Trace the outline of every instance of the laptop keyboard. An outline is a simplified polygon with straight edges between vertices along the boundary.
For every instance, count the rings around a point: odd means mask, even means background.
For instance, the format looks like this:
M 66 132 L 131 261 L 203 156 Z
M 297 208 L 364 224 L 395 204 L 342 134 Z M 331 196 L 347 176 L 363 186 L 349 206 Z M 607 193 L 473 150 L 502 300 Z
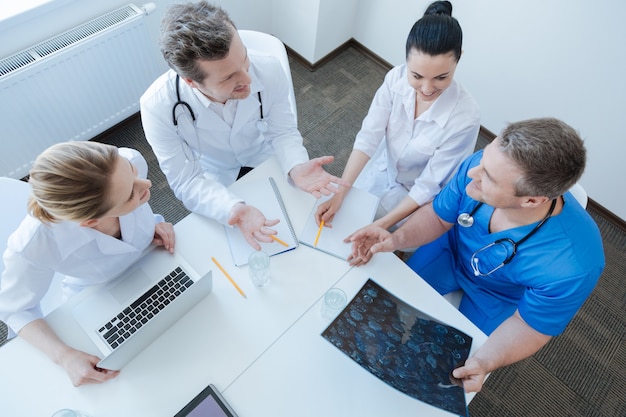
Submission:
M 160 311 L 194 283 L 180 267 L 176 267 L 173 271 L 157 283 L 126 308 L 99 328 L 98 333 L 108 344 L 112 349 L 116 348 L 144 325 Z

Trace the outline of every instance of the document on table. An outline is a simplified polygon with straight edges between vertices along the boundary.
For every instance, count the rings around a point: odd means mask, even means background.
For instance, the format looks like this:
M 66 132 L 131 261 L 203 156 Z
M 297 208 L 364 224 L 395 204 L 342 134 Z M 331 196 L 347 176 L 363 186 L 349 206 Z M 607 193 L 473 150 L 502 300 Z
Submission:
M 398 390 L 416 399 L 452 413 L 457 416 L 469 416 L 466 403 L 465 394 L 460 382 L 456 384 L 451 379 L 451 371 L 465 362 L 471 349 L 472 337 L 457 329 L 433 318 L 401 300 L 381 287 L 373 279 L 369 279 L 361 289 L 321 335 L 362 367 L 384 382 Z
M 279 191 L 272 177 L 249 182 L 235 184 L 233 191 L 243 198 L 247 204 L 255 207 L 260 210 L 267 219 L 279 219 L 279 223 L 271 228 L 277 231 L 276 240 L 270 243 L 259 242 L 261 248 L 271 256 L 279 254 L 294 249 L 298 246 L 298 241 L 290 221 L 283 201 Z M 249 254 L 256 250 L 248 244 L 240 230 L 236 227 L 225 225 L 224 227 L 228 240 L 233 260 L 236 266 L 247 265 Z
M 315 214 L 319 205 L 331 198 L 333 196 L 326 196 L 317 200 L 299 237 L 301 243 L 342 259 L 346 261 L 351 252 L 351 244 L 344 242 L 345 238 L 360 228 L 372 223 L 379 203 L 379 198 L 362 189 L 352 187 L 346 196 L 340 209 L 335 215 L 332 221 L 332 228 L 323 226 L 316 245 L 315 241 L 318 236 L 319 227 L 315 220 Z

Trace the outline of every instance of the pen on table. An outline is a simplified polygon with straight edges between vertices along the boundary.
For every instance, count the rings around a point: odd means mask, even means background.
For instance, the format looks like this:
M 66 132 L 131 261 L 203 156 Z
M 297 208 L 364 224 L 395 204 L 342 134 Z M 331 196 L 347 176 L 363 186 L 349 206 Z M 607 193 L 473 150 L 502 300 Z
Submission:
M 316 247 L 318 243 L 319 238 L 322 231 L 322 229 L 324 226 L 324 220 L 322 219 L 320 223 L 320 224 L 314 243 L 314 247 Z
M 227 278 L 236 289 L 243 297 L 247 299 L 247 297 L 243 291 L 226 271 L 214 257 L 211 257 L 212 260 Z
M 272 239 L 286 247 L 290 246 L 285 242 L 274 235 L 270 235 L 270 236 Z

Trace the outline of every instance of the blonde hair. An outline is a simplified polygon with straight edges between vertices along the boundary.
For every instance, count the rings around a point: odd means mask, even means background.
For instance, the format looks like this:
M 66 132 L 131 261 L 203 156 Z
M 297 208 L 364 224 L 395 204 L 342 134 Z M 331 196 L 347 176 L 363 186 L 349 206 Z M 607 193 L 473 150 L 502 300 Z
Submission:
M 32 188 L 32 193 L 28 205 L 29 213 L 44 223 L 56 222 L 60 220 L 81 221 L 100 218 L 111 209 L 112 203 L 109 198 L 110 176 L 114 169 L 118 156 L 118 149 L 113 146 L 100 143 L 88 142 L 66 142 L 53 145 L 38 156 L 30 172 L 29 182 Z

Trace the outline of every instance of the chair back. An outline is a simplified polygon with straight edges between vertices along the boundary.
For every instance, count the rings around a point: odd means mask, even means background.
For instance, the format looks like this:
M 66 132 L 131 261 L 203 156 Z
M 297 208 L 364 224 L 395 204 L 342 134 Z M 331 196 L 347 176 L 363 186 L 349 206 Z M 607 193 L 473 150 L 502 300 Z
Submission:
M 6 248 L 8 238 L 17 228 L 26 215 L 27 211 L 27 203 L 30 192 L 30 185 L 26 182 L 11 178 L 0 177 L 0 193 L 3 197 L 3 202 L 0 206 L 0 217 L 2 220 L 0 223 L 0 254 L 3 254 Z M 3 262 L 0 258 L 0 267 L 4 270 Z
M 292 78 L 288 57 L 284 44 L 277 38 L 271 35 L 261 32 L 249 30 L 237 30 L 244 45 L 250 50 L 254 51 L 261 55 L 275 56 L 279 60 L 287 77 L 289 85 L 289 100 L 297 123 L 297 110 Z
M 582 186 L 578 183 L 577 183 L 569 189 L 570 192 L 579 203 L 582 207 L 586 209 L 588 201 L 588 197 L 586 192 Z
M 0 206 L 0 217 L 2 220 L 0 223 L 0 275 L 4 270 L 4 265 L 1 257 L 6 250 L 8 238 L 18 227 L 27 214 L 27 206 L 31 188 L 27 182 L 11 178 L 4 177 L 0 177 L 0 193 L 3 197 L 3 202 Z M 47 314 L 60 305 L 62 301 L 62 283 L 63 275 L 59 274 L 55 274 L 53 281 L 46 295 L 41 303 L 43 313 Z

